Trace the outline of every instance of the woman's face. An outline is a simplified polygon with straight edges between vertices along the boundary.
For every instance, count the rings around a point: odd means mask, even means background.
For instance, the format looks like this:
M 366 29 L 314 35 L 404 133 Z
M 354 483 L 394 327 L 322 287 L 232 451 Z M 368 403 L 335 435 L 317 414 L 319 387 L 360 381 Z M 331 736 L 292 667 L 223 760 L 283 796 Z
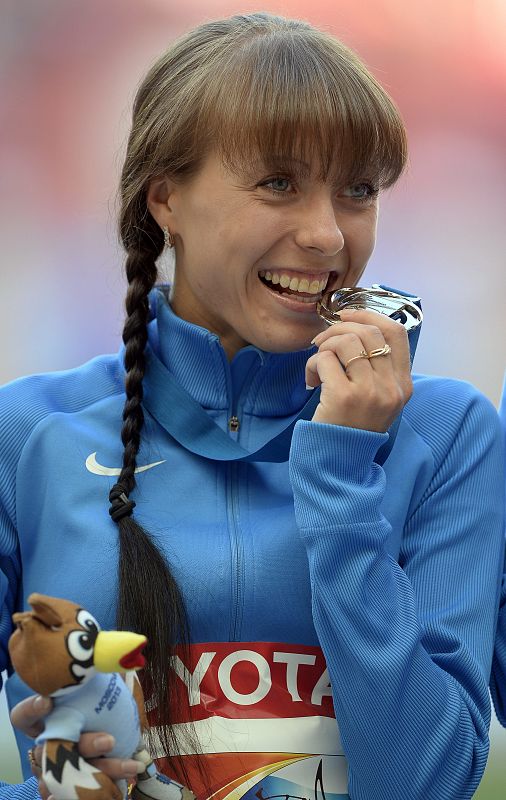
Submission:
M 217 334 L 230 359 L 243 346 L 250 343 L 270 352 L 287 352 L 308 347 L 313 337 L 325 327 L 316 313 L 316 300 L 323 290 L 356 285 L 373 250 L 377 219 L 377 194 L 367 181 L 351 186 L 337 186 L 332 179 L 322 182 L 311 164 L 269 169 L 261 163 L 245 172 L 237 174 L 224 166 L 218 154 L 211 153 L 196 175 L 182 183 L 165 180 L 152 183 L 148 193 L 148 206 L 160 226 L 167 225 L 175 238 L 176 266 L 172 307 L 178 315 Z

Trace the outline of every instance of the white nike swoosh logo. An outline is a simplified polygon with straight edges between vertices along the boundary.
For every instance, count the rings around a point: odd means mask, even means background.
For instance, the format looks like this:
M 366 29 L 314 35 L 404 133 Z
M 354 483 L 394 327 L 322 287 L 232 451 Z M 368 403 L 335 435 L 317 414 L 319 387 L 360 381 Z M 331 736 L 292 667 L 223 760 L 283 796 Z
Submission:
M 121 473 L 121 468 L 103 466 L 96 461 L 96 451 L 87 457 L 85 464 L 87 470 L 93 474 L 105 476 L 119 476 Z M 164 460 L 155 462 L 135 468 L 135 473 L 141 473 L 166 462 Z

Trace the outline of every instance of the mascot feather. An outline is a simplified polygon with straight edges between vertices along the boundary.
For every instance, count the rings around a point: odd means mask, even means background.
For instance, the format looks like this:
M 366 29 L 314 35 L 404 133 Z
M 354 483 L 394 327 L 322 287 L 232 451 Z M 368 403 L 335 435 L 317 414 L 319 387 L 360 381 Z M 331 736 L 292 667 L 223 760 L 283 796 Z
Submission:
M 141 651 L 147 642 L 146 637 L 134 633 L 119 631 L 103 631 L 90 613 L 75 603 L 34 593 L 27 599 L 33 610 L 12 615 L 16 628 L 9 641 L 9 652 L 13 666 L 23 681 L 36 692 L 53 699 L 53 709 L 45 719 L 45 729 L 36 742 L 43 745 L 42 778 L 56 800 L 122 800 L 127 790 L 126 781 L 116 783 L 79 755 L 77 744 L 83 731 L 103 731 L 114 735 L 115 747 L 107 756 L 118 758 L 132 758 L 142 763 L 143 769 L 130 793 L 135 800 L 181 800 L 190 793 L 180 785 L 158 774 L 150 756 L 144 747 L 141 730 L 147 727 L 141 686 L 134 673 L 128 672 L 127 678 L 133 678 L 132 691 L 121 674 L 144 667 L 145 661 Z

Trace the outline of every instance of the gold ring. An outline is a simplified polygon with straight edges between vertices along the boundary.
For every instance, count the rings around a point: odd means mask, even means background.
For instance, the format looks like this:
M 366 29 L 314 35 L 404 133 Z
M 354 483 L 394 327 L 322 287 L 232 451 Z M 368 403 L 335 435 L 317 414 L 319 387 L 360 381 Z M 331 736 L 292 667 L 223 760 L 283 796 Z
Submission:
M 343 369 L 346 371 L 349 365 L 350 364 L 354 361 L 358 359 L 362 359 L 364 358 L 368 359 L 369 357 L 368 353 L 364 350 L 362 350 L 359 355 L 357 355 L 349 359 L 344 365 Z
M 382 348 L 378 348 L 371 351 L 367 354 L 369 359 L 380 356 L 385 356 L 391 354 L 391 346 L 386 343 Z
M 40 771 L 40 766 L 37 762 L 34 755 L 35 749 L 34 747 L 33 747 L 29 749 L 27 754 L 29 763 L 32 770 L 36 769 Z

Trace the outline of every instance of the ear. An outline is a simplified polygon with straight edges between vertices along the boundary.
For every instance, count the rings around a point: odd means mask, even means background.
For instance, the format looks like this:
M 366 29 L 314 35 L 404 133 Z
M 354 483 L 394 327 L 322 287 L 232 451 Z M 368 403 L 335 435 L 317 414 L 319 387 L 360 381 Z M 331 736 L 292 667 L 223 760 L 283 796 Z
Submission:
M 56 607 L 59 603 L 58 599 L 36 593 L 32 593 L 27 599 L 33 610 L 33 615 L 48 627 L 59 627 L 63 624 L 63 620 Z
M 168 177 L 159 177 L 151 181 L 147 189 L 146 200 L 149 211 L 155 220 L 162 229 L 166 225 L 172 232 L 173 222 L 173 211 L 170 200 L 175 186 L 174 182 Z

